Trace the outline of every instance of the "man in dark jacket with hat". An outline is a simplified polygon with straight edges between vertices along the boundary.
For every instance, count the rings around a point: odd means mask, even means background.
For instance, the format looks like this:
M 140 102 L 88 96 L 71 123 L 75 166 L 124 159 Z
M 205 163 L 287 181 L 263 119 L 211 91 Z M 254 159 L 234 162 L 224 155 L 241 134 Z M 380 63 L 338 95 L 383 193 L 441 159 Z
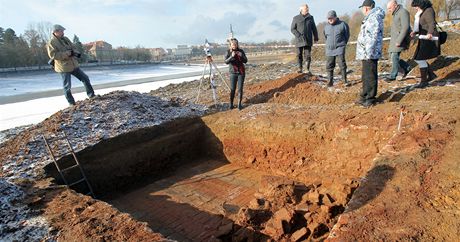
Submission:
M 400 4 L 395 0 L 390 0 L 387 5 L 387 9 L 390 14 L 392 14 L 391 37 L 389 48 L 389 51 L 392 62 L 392 69 L 389 77 L 384 80 L 388 82 L 395 80 L 398 74 L 399 67 L 401 67 L 403 71 L 403 78 L 407 75 L 410 69 L 409 65 L 404 61 L 400 59 L 400 55 L 403 50 L 407 50 L 409 46 L 410 40 L 410 19 L 409 12 Z
M 333 74 L 336 62 L 336 58 L 338 59 L 338 63 L 341 70 L 343 83 L 348 86 L 347 77 L 347 67 L 345 57 L 345 51 L 350 35 L 349 28 L 348 24 L 340 20 L 334 10 L 329 11 L 327 16 L 328 22 L 324 28 L 324 34 L 326 41 L 327 70 L 328 74 L 328 86 L 333 86 Z
M 300 14 L 294 17 L 292 21 L 291 27 L 291 31 L 295 37 L 295 41 L 297 49 L 297 55 L 299 67 L 298 73 L 303 73 L 303 67 L 304 55 L 306 61 L 307 73 L 311 74 L 310 68 L 311 60 L 311 50 L 313 43 L 318 41 L 318 34 L 315 22 L 313 16 L 309 14 L 309 8 L 307 4 L 300 6 Z

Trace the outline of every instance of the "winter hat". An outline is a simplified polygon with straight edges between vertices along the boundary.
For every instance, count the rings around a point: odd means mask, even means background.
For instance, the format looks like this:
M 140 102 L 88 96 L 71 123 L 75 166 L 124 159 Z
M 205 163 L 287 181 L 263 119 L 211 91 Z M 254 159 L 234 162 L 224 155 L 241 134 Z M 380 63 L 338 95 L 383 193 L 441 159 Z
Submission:
M 375 7 L 375 2 L 372 0 L 364 0 L 363 4 L 358 8 L 360 8 L 365 6 L 370 7 Z
M 336 18 L 337 16 L 336 12 L 333 10 L 332 10 L 328 12 L 327 17 L 329 19 Z
M 65 29 L 62 25 L 56 24 L 54 25 L 53 26 L 53 32 L 60 31 L 64 31 Z

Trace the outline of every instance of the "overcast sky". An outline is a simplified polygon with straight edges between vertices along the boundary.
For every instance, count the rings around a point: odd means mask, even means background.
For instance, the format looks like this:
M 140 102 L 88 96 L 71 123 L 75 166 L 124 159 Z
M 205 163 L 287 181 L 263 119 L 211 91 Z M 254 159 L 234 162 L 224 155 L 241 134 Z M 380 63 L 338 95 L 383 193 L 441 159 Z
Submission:
M 0 27 L 14 29 L 18 35 L 23 33 L 30 23 L 46 22 L 59 23 L 66 28 L 66 35 L 70 37 L 76 34 L 83 43 L 99 40 L 104 40 L 110 43 L 115 47 L 120 46 L 134 47 L 138 45 L 145 47 L 174 47 L 179 44 L 202 44 L 207 37 L 211 42 L 223 43 L 229 32 L 229 25 L 232 24 L 237 38 L 244 42 L 262 42 L 270 40 L 289 40 L 293 37 L 290 32 L 290 26 L 293 16 L 299 13 L 299 6 L 304 3 L 310 4 L 310 13 L 314 16 L 317 23 L 325 20 L 326 13 L 333 8 L 340 15 L 357 11 L 363 0 L 313 0 L 309 1 L 287 0 L 154 0 L 0 0 Z M 376 0 L 376 4 L 386 10 L 386 0 Z

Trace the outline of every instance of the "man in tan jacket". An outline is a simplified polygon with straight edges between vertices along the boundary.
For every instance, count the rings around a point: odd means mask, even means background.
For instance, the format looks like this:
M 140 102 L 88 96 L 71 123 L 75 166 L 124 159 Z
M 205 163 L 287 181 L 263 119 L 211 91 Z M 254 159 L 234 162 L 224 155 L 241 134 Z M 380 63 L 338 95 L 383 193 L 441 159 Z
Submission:
M 93 88 L 88 77 L 79 67 L 78 62 L 76 58 L 80 58 L 81 54 L 77 52 L 72 42 L 68 38 L 64 36 L 64 32 L 65 28 L 62 26 L 57 24 L 53 26 L 53 34 L 50 40 L 47 45 L 48 54 L 52 62 L 54 59 L 54 70 L 58 73 L 60 73 L 63 81 L 64 94 L 67 100 L 70 105 L 75 105 L 75 101 L 72 95 L 71 90 L 71 75 L 73 75 L 77 78 L 84 84 L 87 94 L 89 98 L 93 98 L 95 96 Z

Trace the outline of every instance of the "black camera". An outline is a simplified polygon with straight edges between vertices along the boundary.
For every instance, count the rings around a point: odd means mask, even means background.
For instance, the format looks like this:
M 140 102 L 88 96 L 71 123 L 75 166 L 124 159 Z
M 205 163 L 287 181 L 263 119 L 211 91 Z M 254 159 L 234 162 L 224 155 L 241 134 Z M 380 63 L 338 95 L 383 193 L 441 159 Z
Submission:
M 79 58 L 81 58 L 81 53 L 76 52 L 72 50 L 71 49 L 71 53 L 70 57 L 74 57 L 72 56 Z
M 55 62 L 55 60 L 53 59 L 49 59 L 48 64 L 49 65 L 53 68 L 54 68 Z

